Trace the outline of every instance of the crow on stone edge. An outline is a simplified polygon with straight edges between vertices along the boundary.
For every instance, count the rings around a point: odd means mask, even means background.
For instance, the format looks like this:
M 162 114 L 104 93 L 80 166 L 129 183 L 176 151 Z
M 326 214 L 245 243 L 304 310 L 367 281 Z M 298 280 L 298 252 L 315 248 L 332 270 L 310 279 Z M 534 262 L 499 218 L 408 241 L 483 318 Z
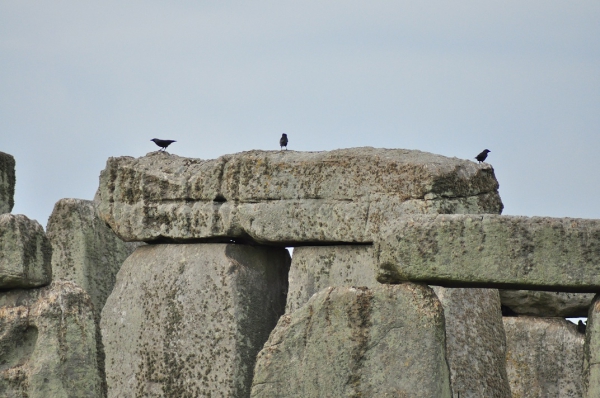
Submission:
M 166 149 L 171 143 L 176 142 L 175 140 L 164 140 L 155 138 L 150 141 L 152 141 L 158 146 L 162 148 L 161 150 L 165 151 Z
M 280 139 L 280 149 L 282 150 L 283 147 L 285 147 L 287 151 L 287 147 L 288 141 L 287 134 L 284 133 Z
M 485 149 L 479 154 L 474 158 L 480 162 L 480 163 L 484 161 L 487 157 L 487 154 L 492 151 Z

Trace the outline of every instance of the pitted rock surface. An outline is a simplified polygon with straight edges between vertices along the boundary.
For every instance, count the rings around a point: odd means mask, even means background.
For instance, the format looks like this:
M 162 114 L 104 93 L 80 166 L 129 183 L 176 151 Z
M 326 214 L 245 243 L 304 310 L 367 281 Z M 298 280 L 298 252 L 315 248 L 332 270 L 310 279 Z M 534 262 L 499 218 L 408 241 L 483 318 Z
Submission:
M 16 178 L 15 171 L 15 160 L 13 156 L 0 151 L 0 214 L 9 213 L 11 212 L 14 206 L 14 198 Z
M 519 290 L 500 290 L 500 296 L 502 304 L 508 307 L 518 314 L 545 317 L 587 317 L 590 306 L 595 294 L 593 293 L 578 293 L 558 292 Z
M 54 397 L 77 398 L 104 398 L 106 392 L 97 348 L 98 332 L 94 319 L 91 301 L 84 291 L 71 282 L 57 281 L 46 287 L 33 289 L 4 291 L 0 293 L 0 396 L 8 398 L 43 398 Z
M 30 219 L 23 215 L 0 214 L 0 289 L 23 288 L 28 288 L 48 285 L 52 279 L 51 257 L 52 251 L 51 246 L 41 225 L 36 221 Z
M 407 284 L 379 286 L 372 289 L 347 287 L 327 288 L 315 295 L 303 306 L 291 314 L 283 315 L 257 358 L 251 397 L 304 397 L 398 397 L 451 398 L 449 373 L 445 357 L 443 310 L 433 291 L 424 285 Z
M 583 380 L 584 384 L 585 398 L 595 398 L 600 396 L 600 295 L 596 295 L 589 310 L 585 337 L 584 356 L 584 363 Z
M 253 151 L 223 156 L 214 160 L 189 159 L 156 151 L 138 159 L 128 157 L 110 158 L 101 174 L 98 195 L 101 216 L 121 238 L 127 241 L 170 241 L 236 239 L 279 245 L 293 245 L 315 243 L 357 243 L 372 242 L 381 225 L 404 214 L 427 213 L 500 213 L 503 207 L 498 192 L 498 184 L 491 166 L 414 150 L 361 148 L 352 148 L 327 152 Z
M 113 288 L 117 273 L 125 259 L 134 251 L 138 244 L 123 242 L 98 216 L 94 201 L 75 199 L 61 199 L 56 203 L 47 225 L 47 234 L 52 246 L 52 271 L 54 279 L 71 280 L 84 289 L 90 296 L 95 308 L 95 313 L 99 321 L 100 312 Z
M 378 277 L 379 282 L 395 283 L 407 280 L 449 287 L 478 287 L 572 292 L 600 292 L 600 220 L 565 218 L 504 216 L 494 215 L 456 215 L 422 215 L 406 216 L 387 226 L 387 230 L 381 233 L 381 240 L 375 243 L 375 256 L 378 260 Z
M 101 326 L 106 358 L 106 369 L 109 398 L 186 397 L 243 397 L 249 395 L 256 355 L 262 347 L 285 307 L 285 296 L 290 259 L 288 251 L 282 248 L 270 248 L 231 244 L 159 244 L 141 246 L 124 262 L 117 276 L 117 282 L 102 311 Z
M 583 397 L 583 377 L 584 335 L 577 332 L 575 325 L 561 318 L 547 318 L 523 316 L 503 318 L 507 342 L 506 367 L 513 397 L 538 398 L 558 397 L 565 398 L 578 398 Z

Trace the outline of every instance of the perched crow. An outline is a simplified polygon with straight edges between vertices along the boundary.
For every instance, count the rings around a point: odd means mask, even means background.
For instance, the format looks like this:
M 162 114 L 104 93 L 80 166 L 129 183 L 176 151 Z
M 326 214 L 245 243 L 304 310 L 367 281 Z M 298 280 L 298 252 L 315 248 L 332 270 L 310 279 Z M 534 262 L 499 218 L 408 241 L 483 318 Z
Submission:
M 173 140 L 164 140 L 155 138 L 150 141 L 152 141 L 158 146 L 162 148 L 163 151 L 167 150 L 165 149 L 172 143 L 177 141 Z
M 280 139 L 280 148 L 286 147 L 286 151 L 287 150 L 287 146 L 288 142 L 287 134 L 284 133 Z
M 487 154 L 492 151 L 485 149 L 479 154 L 474 158 L 480 162 L 480 163 L 484 161 L 487 157 Z
M 577 328 L 578 332 L 584 334 L 586 333 L 586 324 L 584 324 L 580 319 L 577 326 Z

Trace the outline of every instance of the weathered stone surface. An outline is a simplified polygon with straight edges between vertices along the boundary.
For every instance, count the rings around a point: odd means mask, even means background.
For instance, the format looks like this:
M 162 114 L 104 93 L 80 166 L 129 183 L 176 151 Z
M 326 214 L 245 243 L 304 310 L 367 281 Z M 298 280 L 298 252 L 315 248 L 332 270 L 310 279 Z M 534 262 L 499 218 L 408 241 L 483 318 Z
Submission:
M 311 298 L 307 304 L 293 313 L 282 317 L 258 356 L 252 388 L 252 397 L 388 397 L 451 397 L 449 375 L 445 356 L 443 310 L 432 290 L 425 285 L 407 284 L 380 286 L 373 289 L 348 287 L 327 288 Z
M 507 348 L 506 363 L 512 396 L 520 398 L 545 398 L 549 397 L 568 398 L 583 397 L 583 369 L 584 335 L 577 332 L 575 325 L 560 318 L 547 318 L 520 316 L 519 317 L 503 317 L 507 341 Z
M 117 276 L 117 282 L 102 312 L 101 325 L 106 357 L 106 369 L 109 397 L 243 397 L 249 394 L 255 359 L 285 307 L 285 295 L 290 258 L 286 249 L 230 244 L 161 244 L 140 246 L 124 263 Z
M 597 295 L 594 299 L 588 313 L 587 325 L 585 337 L 584 362 L 584 389 L 586 398 L 596 398 L 600 396 L 600 307 L 600 295 Z
M 511 394 L 505 365 L 506 341 L 500 308 L 499 292 L 495 289 L 471 289 L 432 287 L 444 308 L 446 335 L 446 353 L 450 370 L 453 396 L 463 398 L 478 398 L 482 397 L 491 398 L 510 398 Z
M 500 297 L 502 304 L 508 307 L 518 314 L 546 317 L 586 317 L 588 313 L 589 308 L 594 297 L 594 293 L 579 293 L 557 292 L 538 291 L 522 290 L 500 290 Z
M 47 235 L 52 245 L 52 271 L 54 279 L 71 280 L 84 289 L 90 296 L 95 308 L 98 319 L 105 302 L 114 285 L 117 273 L 125 259 L 136 249 L 137 243 L 126 243 L 119 239 L 103 220 L 98 217 L 94 201 L 75 199 L 61 199 L 56 203 L 47 225 Z
M 0 214 L 9 213 L 12 211 L 14 204 L 14 196 L 16 179 L 15 170 L 15 160 L 13 156 L 0 151 Z
M 417 215 L 405 217 L 388 226 L 380 241 L 375 243 L 375 255 L 379 262 L 378 281 L 392 283 L 408 280 L 450 287 L 477 287 L 580 292 L 594 292 L 600 290 L 600 220 L 592 220 L 565 218 L 525 217 L 489 215 Z
M 330 286 L 341 287 L 359 286 L 371 288 L 380 285 L 376 279 L 376 266 L 373 257 L 373 245 L 339 245 L 337 246 L 307 246 L 295 247 L 289 274 L 289 288 L 287 296 L 286 313 L 291 313 L 305 304 L 313 295 Z
M 501 213 L 502 205 L 498 192 L 498 185 L 491 166 L 423 152 L 397 149 L 353 148 L 327 152 L 253 151 L 223 156 L 214 160 L 189 159 L 158 152 L 136 159 L 130 157 L 110 158 L 101 174 L 98 195 L 101 216 L 121 238 L 127 241 L 244 239 L 265 243 L 283 245 L 336 242 L 370 243 L 382 224 L 403 214 L 426 213 Z
M 0 218 L 0 289 L 37 287 L 49 284 L 52 279 L 51 258 L 52 248 L 41 226 L 36 220 L 31 220 L 24 215 L 2 214 Z
M 42 398 L 55 397 L 78 398 L 101 398 L 106 395 L 98 363 L 98 354 L 96 344 L 98 331 L 93 316 L 92 305 L 88 295 L 73 283 L 59 280 L 46 287 L 34 289 L 4 291 L 0 293 L 0 395 L 4 398 Z

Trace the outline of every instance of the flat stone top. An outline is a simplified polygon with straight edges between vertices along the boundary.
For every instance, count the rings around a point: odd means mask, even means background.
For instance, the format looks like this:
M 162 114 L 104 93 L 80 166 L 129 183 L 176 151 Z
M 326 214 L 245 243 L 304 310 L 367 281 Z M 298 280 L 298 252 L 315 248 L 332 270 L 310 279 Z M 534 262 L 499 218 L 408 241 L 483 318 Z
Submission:
M 433 199 L 437 197 L 462 197 L 497 191 L 498 183 L 490 165 L 413 150 L 361 147 L 322 152 L 272 151 L 255 150 L 222 156 L 213 160 L 185 158 L 158 151 L 137 159 L 130 157 L 108 158 L 106 169 L 102 172 L 101 181 L 108 181 L 100 190 L 101 199 L 107 195 L 106 189 L 111 190 L 122 200 L 132 203 L 140 199 L 160 201 L 182 199 L 197 201 L 229 201 L 250 202 L 276 200 L 321 199 L 344 200 L 358 200 L 374 194 L 391 194 L 404 199 Z M 141 193 L 135 188 L 143 188 Z

